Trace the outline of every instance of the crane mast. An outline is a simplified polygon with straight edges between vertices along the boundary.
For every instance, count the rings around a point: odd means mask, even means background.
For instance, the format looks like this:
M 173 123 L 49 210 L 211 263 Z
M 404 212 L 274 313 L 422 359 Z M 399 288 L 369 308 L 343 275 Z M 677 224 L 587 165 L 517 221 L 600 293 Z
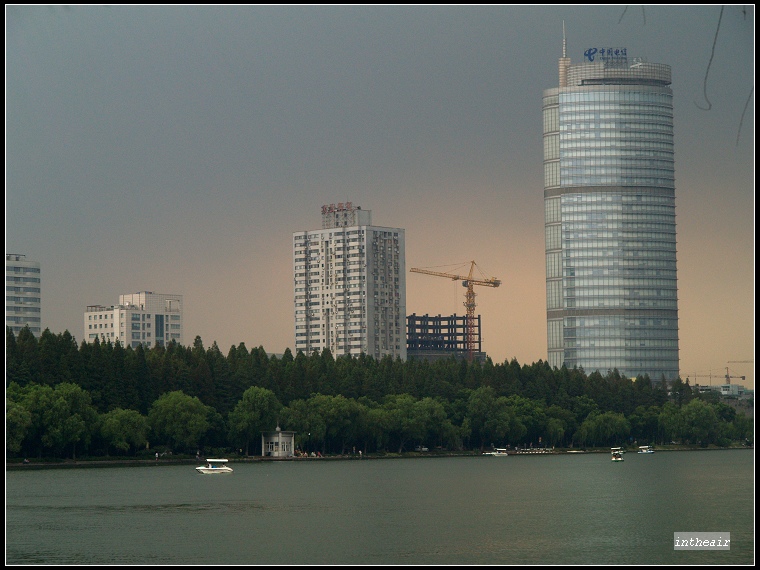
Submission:
M 434 271 L 422 268 L 411 268 L 409 272 L 412 272 L 448 278 L 452 280 L 462 280 L 462 286 L 466 288 L 465 300 L 464 305 L 466 309 L 465 330 L 465 347 L 468 359 L 472 363 L 475 343 L 474 335 L 475 323 L 475 298 L 474 285 L 497 287 L 501 284 L 501 281 L 495 278 L 477 279 L 473 278 L 474 269 L 476 265 L 475 261 L 471 261 L 469 275 L 465 276 L 450 273 Z

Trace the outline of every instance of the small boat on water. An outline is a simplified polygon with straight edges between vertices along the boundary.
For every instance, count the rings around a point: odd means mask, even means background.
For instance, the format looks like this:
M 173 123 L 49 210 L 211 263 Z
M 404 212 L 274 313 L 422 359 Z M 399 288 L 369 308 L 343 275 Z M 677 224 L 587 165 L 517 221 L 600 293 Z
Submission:
M 654 453 L 654 449 L 650 446 L 639 446 L 639 450 L 638 453 L 641 454 L 649 454 Z
M 495 450 L 491 452 L 484 452 L 483 455 L 487 455 L 499 457 L 506 457 L 508 456 L 507 449 L 505 448 L 495 448 Z
M 227 473 L 231 473 L 234 471 L 229 467 L 225 464 L 229 461 L 226 459 L 206 459 L 206 465 L 196 467 L 196 469 L 199 473 L 206 474 Z
M 622 448 L 617 447 L 615 448 L 611 448 L 611 459 L 613 462 L 616 461 L 622 461 L 624 460 L 623 456 L 624 450 L 622 450 Z

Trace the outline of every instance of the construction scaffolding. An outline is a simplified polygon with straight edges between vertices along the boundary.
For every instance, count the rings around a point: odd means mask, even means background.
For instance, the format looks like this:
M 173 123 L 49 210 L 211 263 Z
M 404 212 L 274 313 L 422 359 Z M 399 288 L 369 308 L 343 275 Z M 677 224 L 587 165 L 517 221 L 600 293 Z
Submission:
M 468 342 L 468 319 L 466 315 L 436 316 L 413 314 L 407 316 L 407 358 L 425 359 L 429 361 L 444 359 L 453 356 L 458 359 L 470 359 L 470 352 Z M 482 352 L 480 314 L 473 319 L 472 336 L 472 358 L 483 362 L 486 354 Z

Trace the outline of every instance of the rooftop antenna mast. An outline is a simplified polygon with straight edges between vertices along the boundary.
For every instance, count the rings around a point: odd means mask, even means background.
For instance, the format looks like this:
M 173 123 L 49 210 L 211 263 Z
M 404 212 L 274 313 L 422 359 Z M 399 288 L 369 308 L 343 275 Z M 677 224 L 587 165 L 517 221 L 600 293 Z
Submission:
M 565 23 L 563 19 L 563 31 L 562 52 L 562 56 L 559 60 L 559 87 L 567 87 L 567 71 L 570 64 L 570 58 L 567 57 L 567 46 L 565 28 Z

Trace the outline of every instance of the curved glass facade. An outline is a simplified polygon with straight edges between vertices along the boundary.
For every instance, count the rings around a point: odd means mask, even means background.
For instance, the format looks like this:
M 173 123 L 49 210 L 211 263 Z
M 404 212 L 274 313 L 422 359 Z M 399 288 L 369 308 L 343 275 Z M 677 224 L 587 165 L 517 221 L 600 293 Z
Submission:
M 559 97 L 559 115 L 560 173 L 562 186 L 641 186 L 674 188 L 672 95 L 669 89 L 665 92 L 651 92 L 652 87 L 639 90 L 611 91 L 606 87 L 604 91 L 561 93 Z
M 613 79 L 600 66 L 570 66 L 578 84 L 545 91 L 543 108 L 544 146 L 548 362 L 553 366 L 581 367 L 588 373 L 598 370 L 603 374 L 615 368 L 630 379 L 647 373 L 652 380 L 675 379 L 679 373 L 672 93 L 669 87 L 669 67 L 656 63 L 657 73 L 649 77 L 638 65 L 635 84 L 619 66 Z

